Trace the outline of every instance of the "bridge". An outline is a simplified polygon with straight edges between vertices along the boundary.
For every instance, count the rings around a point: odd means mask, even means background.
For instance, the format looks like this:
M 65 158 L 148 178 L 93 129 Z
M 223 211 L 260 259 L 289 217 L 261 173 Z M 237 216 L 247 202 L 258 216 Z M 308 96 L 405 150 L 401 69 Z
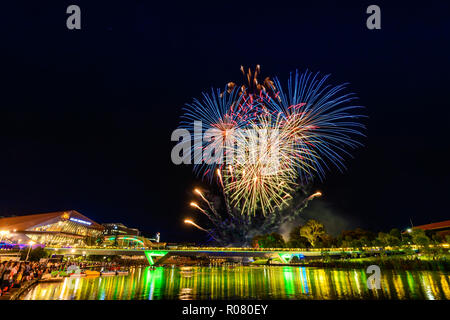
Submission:
M 124 255 L 137 256 L 142 255 L 146 257 L 151 266 L 159 265 L 169 258 L 174 256 L 189 257 L 214 257 L 218 258 L 222 257 L 247 257 L 251 258 L 258 257 L 270 259 L 278 258 L 284 263 L 289 263 L 295 257 L 300 259 L 311 258 L 320 258 L 325 250 L 329 256 L 340 256 L 345 252 L 346 254 L 357 253 L 360 251 L 348 249 L 344 250 L 339 248 L 325 249 L 316 250 L 280 248 L 264 249 L 240 248 L 204 248 L 160 249 L 136 249 L 114 248 L 57 248 L 47 247 L 44 249 L 50 251 L 54 254 L 71 255 Z

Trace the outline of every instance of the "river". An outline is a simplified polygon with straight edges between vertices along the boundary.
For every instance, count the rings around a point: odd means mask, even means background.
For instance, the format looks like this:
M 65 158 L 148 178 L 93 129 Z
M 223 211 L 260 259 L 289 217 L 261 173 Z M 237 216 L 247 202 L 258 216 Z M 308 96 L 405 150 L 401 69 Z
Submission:
M 230 267 L 154 268 L 134 268 L 125 276 L 88 277 L 80 278 L 67 278 L 61 283 L 41 283 L 22 296 L 22 299 L 33 300 L 143 300 L 176 299 L 188 300 L 195 299 L 337 299 L 422 299 L 431 300 L 450 299 L 450 274 L 431 271 L 399 271 L 387 270 L 381 272 L 381 290 L 368 289 L 365 270 L 331 269 L 301 267 L 273 266 L 250 267 L 238 266 Z

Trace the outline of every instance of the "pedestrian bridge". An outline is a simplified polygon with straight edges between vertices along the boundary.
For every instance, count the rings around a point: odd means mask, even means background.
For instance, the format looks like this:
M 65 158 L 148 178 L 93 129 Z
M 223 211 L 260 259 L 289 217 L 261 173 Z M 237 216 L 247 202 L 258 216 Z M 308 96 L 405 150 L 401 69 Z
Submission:
M 270 259 L 278 258 L 285 263 L 289 263 L 294 257 L 301 259 L 308 258 L 321 257 L 325 251 L 329 256 L 339 256 L 344 253 L 348 254 L 360 252 L 356 250 L 336 248 L 328 249 L 313 249 L 309 250 L 305 249 L 274 248 L 268 249 L 238 248 L 208 248 L 200 247 L 196 248 L 170 249 L 142 249 L 108 248 L 58 248 L 46 247 L 45 250 L 51 250 L 53 254 L 70 255 L 128 255 L 132 256 L 139 255 L 144 255 L 152 267 L 160 264 L 170 257 L 176 256 L 187 257 L 250 257 L 248 258 L 258 257 Z

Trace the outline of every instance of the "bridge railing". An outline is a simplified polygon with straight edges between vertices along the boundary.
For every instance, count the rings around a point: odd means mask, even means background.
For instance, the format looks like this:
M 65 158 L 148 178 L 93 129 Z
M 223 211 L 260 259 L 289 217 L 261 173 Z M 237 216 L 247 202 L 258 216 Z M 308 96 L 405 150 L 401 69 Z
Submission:
M 385 247 L 373 246 L 366 246 L 359 248 L 344 247 L 338 248 L 261 248 L 239 247 L 196 247 L 188 246 L 190 247 L 182 246 L 158 247 L 133 247 L 101 246 L 74 246 L 70 247 L 66 246 L 52 246 L 54 245 L 46 247 L 46 248 L 58 250 L 58 249 L 67 250 L 81 250 L 85 249 L 110 250 L 158 250 L 165 251 L 169 250 L 180 251 L 232 251 L 237 252 L 242 251 L 261 252 L 259 251 L 290 252 L 294 251 L 313 252 L 323 252 L 330 251 L 334 252 L 339 251 L 351 252 L 361 249 L 365 251 L 395 250 L 406 248 L 402 246 L 393 247 L 389 246 Z M 410 245 L 409 248 L 414 249 L 420 249 L 422 246 L 414 245 Z M 449 244 L 441 244 L 435 246 L 440 246 L 448 249 Z

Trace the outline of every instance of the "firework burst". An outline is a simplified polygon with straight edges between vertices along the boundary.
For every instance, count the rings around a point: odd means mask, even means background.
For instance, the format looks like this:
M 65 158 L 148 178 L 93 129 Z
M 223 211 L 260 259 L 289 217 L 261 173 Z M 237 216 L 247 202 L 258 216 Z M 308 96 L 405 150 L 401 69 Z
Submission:
M 203 94 L 203 99 L 186 106 L 181 126 L 191 131 L 194 142 L 192 152 L 215 149 L 215 153 L 223 156 L 220 161 L 195 163 L 194 170 L 197 174 L 211 181 L 216 173 L 226 199 L 228 213 L 232 211 L 230 207 L 239 208 L 240 213 L 254 217 L 258 211 L 265 215 L 273 212 L 288 202 L 296 186 L 307 184 L 315 177 L 323 178 L 327 169 L 332 165 L 340 170 L 344 169 L 344 157 L 351 155 L 347 150 L 362 145 L 352 137 L 362 136 L 363 125 L 358 121 L 361 116 L 354 113 L 360 106 L 351 105 L 356 97 L 351 93 L 344 93 L 345 84 L 336 86 L 325 85 L 329 76 L 322 76 L 308 72 L 291 74 L 286 91 L 277 78 L 273 81 L 267 78 L 261 84 L 258 79 L 261 70 L 258 65 L 253 74 L 250 69 L 247 73 L 241 68 L 248 84 L 239 87 L 234 83 L 229 83 L 224 91 L 212 90 L 211 94 Z M 222 139 L 206 139 L 206 146 L 195 142 L 204 142 L 206 133 L 212 129 L 216 130 L 216 135 Z M 194 124 L 201 121 L 202 129 L 196 131 Z
M 299 167 L 299 173 L 303 180 L 309 181 L 316 175 L 322 180 L 325 175 L 326 169 L 330 169 L 330 164 L 341 170 L 345 169 L 344 156 L 352 157 L 348 150 L 362 146 L 362 144 L 353 138 L 357 136 L 364 136 L 362 132 L 365 128 L 359 121 L 363 116 L 354 112 L 363 107 L 351 104 L 356 98 L 353 93 L 345 93 L 346 83 L 336 86 L 326 85 L 329 75 L 321 77 L 319 73 L 313 74 L 307 70 L 303 75 L 296 71 L 295 75 L 291 75 L 288 81 L 288 89 L 285 93 L 279 79 L 274 79 L 274 85 L 277 89 L 277 99 L 267 100 L 268 108 L 279 114 L 285 119 L 286 127 L 291 133 L 295 148 L 300 151 L 299 156 L 307 166 Z
M 202 158 L 203 151 L 207 149 L 215 149 L 218 154 L 224 154 L 223 142 L 232 139 L 237 129 L 245 128 L 252 119 L 257 103 L 247 98 L 236 89 L 225 91 L 211 89 L 211 93 L 203 93 L 202 100 L 194 99 L 193 103 L 186 105 L 180 124 L 180 128 L 186 129 L 191 133 L 192 141 L 192 154 L 196 157 L 197 153 L 201 158 L 199 162 L 194 159 L 194 172 L 200 176 L 211 180 L 214 175 L 216 166 L 220 161 L 209 163 Z M 206 146 L 202 143 L 207 132 L 212 132 L 219 133 L 223 138 L 206 142 Z M 196 123 L 201 123 L 200 128 L 196 130 Z
M 236 142 L 229 153 L 235 153 L 232 163 L 222 170 L 224 190 L 230 197 L 232 204 L 240 207 L 243 212 L 254 215 L 259 207 L 263 215 L 286 202 L 290 197 L 290 193 L 297 180 L 297 158 L 293 158 L 293 154 L 296 152 L 289 138 L 289 134 L 283 127 L 279 117 L 273 120 L 271 115 L 257 117 L 256 121 L 251 122 L 247 130 L 241 130 L 236 137 Z

